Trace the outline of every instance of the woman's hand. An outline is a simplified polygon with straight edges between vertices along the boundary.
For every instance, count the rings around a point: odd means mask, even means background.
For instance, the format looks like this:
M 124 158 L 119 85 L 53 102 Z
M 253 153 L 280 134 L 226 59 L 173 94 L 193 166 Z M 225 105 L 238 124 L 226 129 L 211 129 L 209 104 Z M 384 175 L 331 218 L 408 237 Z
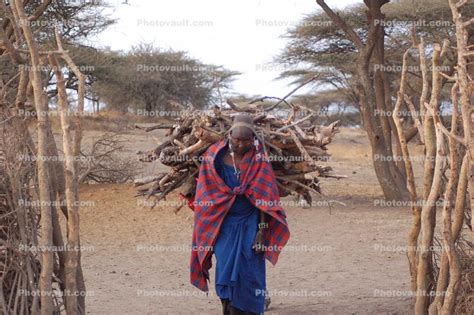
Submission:
M 253 244 L 252 248 L 256 254 L 263 254 L 264 252 L 264 239 L 263 230 L 261 229 L 259 229 L 256 234 Z

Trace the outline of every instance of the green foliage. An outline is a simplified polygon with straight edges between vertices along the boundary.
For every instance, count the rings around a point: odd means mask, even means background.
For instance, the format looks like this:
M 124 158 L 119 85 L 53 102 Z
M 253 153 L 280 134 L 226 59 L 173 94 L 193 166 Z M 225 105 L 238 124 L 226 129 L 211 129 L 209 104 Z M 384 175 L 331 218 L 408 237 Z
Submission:
M 99 98 L 111 108 L 125 111 L 129 109 L 149 111 L 157 111 L 169 109 L 179 110 L 173 106 L 177 103 L 186 107 L 192 105 L 198 108 L 203 108 L 218 102 L 218 91 L 227 89 L 237 73 L 229 71 L 220 66 L 206 65 L 180 51 L 163 51 L 148 44 L 143 44 L 132 48 L 131 52 L 98 51 L 87 48 L 82 48 L 76 51 L 75 58 L 80 64 L 89 65 L 88 81 L 91 86 L 90 94 L 95 98 Z
M 357 82 L 356 74 L 357 54 L 356 47 L 348 40 L 343 32 L 338 26 L 333 24 L 329 18 L 321 9 L 308 15 L 296 27 L 289 29 L 285 35 L 288 39 L 288 43 L 283 53 L 274 60 L 294 70 L 282 72 L 281 77 L 290 77 L 295 78 L 295 82 L 301 82 L 317 73 L 321 74 L 319 84 L 330 86 L 347 95 L 347 103 L 357 104 L 355 89 Z M 426 43 L 442 43 L 443 39 L 448 38 L 455 45 L 451 13 L 448 3 L 444 0 L 428 0 L 422 1 L 401 0 L 390 2 L 382 8 L 385 15 L 385 21 L 378 21 L 384 26 L 385 36 L 385 49 L 384 53 L 386 73 L 394 89 L 398 85 L 402 56 L 406 49 L 412 45 L 412 37 L 411 33 L 414 25 L 418 38 L 424 37 Z M 361 0 L 360 4 L 336 11 L 341 17 L 358 35 L 365 42 L 368 30 L 365 4 Z M 409 71 L 415 78 L 420 77 L 420 72 L 417 68 L 416 52 L 410 61 L 413 71 Z M 474 16 L 474 2 L 466 5 L 466 16 Z M 413 92 L 419 90 L 420 80 L 415 80 L 409 87 Z M 446 65 L 447 70 L 453 67 L 449 60 Z M 427 44 L 427 55 L 431 54 L 431 47 Z M 450 60 L 456 60 L 452 54 Z M 377 65 L 372 65 L 371 72 Z

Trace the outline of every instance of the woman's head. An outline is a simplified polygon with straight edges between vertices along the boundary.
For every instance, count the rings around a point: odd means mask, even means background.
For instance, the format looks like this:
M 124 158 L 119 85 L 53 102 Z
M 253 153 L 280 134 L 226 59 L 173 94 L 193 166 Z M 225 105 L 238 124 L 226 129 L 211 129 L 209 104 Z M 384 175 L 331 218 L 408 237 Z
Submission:
M 230 132 L 230 141 L 233 151 L 238 154 L 241 155 L 247 152 L 252 148 L 252 144 L 254 137 L 254 124 L 252 116 L 245 114 L 239 114 L 234 117 L 232 128 Z

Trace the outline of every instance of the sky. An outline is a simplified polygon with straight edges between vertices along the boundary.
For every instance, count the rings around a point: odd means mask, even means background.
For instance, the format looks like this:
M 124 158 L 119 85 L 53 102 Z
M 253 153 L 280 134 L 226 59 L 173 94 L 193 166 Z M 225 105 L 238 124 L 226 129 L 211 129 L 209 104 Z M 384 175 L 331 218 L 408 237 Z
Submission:
M 134 45 L 141 43 L 152 43 L 158 48 L 186 51 L 190 57 L 198 59 L 207 64 L 221 65 L 230 70 L 241 72 L 233 84 L 233 94 L 257 95 L 283 96 L 295 87 L 288 84 L 292 80 L 275 80 L 283 70 L 281 65 L 277 65 L 271 62 L 285 47 L 287 41 L 281 36 L 291 27 L 295 25 L 306 15 L 314 12 L 319 8 L 315 0 L 246 0 L 240 1 L 218 0 L 203 0 L 199 1 L 187 0 L 107 0 L 111 7 L 107 12 L 113 18 L 117 19 L 117 23 L 111 26 L 96 38 L 90 40 L 92 45 L 99 47 L 109 47 L 114 50 L 128 50 Z M 361 1 L 359 0 L 327 0 L 326 3 L 333 8 L 341 8 Z

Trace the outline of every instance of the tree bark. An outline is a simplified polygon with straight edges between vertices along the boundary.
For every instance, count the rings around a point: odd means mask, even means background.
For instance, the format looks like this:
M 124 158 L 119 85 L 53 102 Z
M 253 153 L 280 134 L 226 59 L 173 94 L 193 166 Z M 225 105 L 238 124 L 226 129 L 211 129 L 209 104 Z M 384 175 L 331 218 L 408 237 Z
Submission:
M 425 114 L 423 124 L 424 130 L 425 152 L 424 177 L 424 192 L 423 199 L 425 202 L 422 208 L 421 219 L 421 236 L 419 248 L 419 257 L 417 271 L 417 285 L 415 311 L 416 314 L 424 314 L 428 307 L 428 295 L 431 287 L 434 281 L 432 278 L 432 252 L 433 238 L 436 220 L 436 202 L 439 197 L 441 186 L 441 178 L 443 171 L 445 157 L 443 135 L 438 138 L 434 127 L 435 115 L 439 115 L 438 110 L 438 99 L 440 94 L 441 82 L 439 71 L 441 48 L 439 44 L 435 44 L 433 50 L 433 58 L 432 62 L 433 74 L 431 99 L 429 106 L 430 110 L 425 110 Z
M 399 90 L 397 94 L 397 99 L 393 114 L 393 120 L 397 130 L 403 157 L 404 165 L 406 169 L 408 189 L 410 196 L 411 206 L 413 217 L 413 221 L 412 228 L 409 234 L 408 241 L 408 248 L 407 255 L 408 257 L 412 291 L 416 293 L 417 287 L 417 264 L 418 260 L 417 255 L 418 239 L 421 226 L 421 208 L 418 202 L 418 198 L 415 181 L 415 177 L 406 138 L 403 132 L 402 122 L 398 115 L 405 96 L 405 91 L 407 76 L 407 67 L 406 67 L 409 50 L 407 50 L 403 56 L 402 71 Z
M 82 131 L 82 119 L 84 111 L 85 89 L 85 75 L 80 70 L 69 55 L 64 49 L 62 43 L 59 32 L 55 28 L 55 36 L 59 51 L 61 52 L 61 56 L 66 63 L 78 79 L 78 93 L 77 91 L 78 102 L 77 109 L 73 125 L 72 152 L 74 159 L 74 171 L 73 182 L 76 187 L 76 202 L 79 198 L 78 186 L 80 182 L 78 177 L 79 163 L 79 158 L 81 155 Z M 86 287 L 82 271 L 81 258 L 81 251 L 78 249 L 77 256 L 76 281 L 79 292 L 86 292 Z M 85 314 L 85 295 L 81 293 L 78 297 L 78 305 L 80 310 Z M 79 231 L 79 215 L 77 213 L 77 231 Z M 80 248 L 80 243 L 79 232 L 77 236 L 78 248 Z M 67 96 L 64 100 L 65 104 L 67 104 Z
M 65 85 L 65 81 L 60 67 L 55 55 L 49 53 L 48 58 L 54 70 L 57 82 L 58 94 L 58 105 L 63 136 L 63 143 L 64 161 L 66 180 L 66 198 L 68 211 L 67 232 L 67 244 L 65 268 L 67 297 L 66 295 L 66 309 L 68 314 L 83 314 L 84 310 L 80 308 L 78 297 L 84 294 L 78 290 L 77 278 L 79 266 L 80 238 L 79 232 L 78 193 L 77 181 L 72 130 L 73 127 L 71 122 Z
M 467 29 L 474 24 L 474 17 L 467 21 L 464 21 L 461 11 L 462 5 L 458 6 L 458 3 L 462 3 L 462 1 L 457 2 L 453 0 L 448 0 L 450 5 L 456 29 L 457 59 L 457 72 L 459 85 L 461 110 L 463 121 L 464 139 L 464 143 L 469 153 L 470 158 L 467 162 L 470 176 L 469 177 L 469 183 L 470 191 L 474 190 L 474 163 L 472 163 L 472 157 L 474 157 L 474 145 L 472 142 L 472 134 L 471 101 L 471 97 L 474 92 L 472 77 L 470 80 L 468 73 L 468 66 L 467 59 L 469 51 L 468 46 L 469 35 Z M 474 208 L 474 194 L 471 193 L 471 212 Z M 471 217 L 474 224 L 474 216 Z
M 399 137 L 395 133 L 394 126 L 389 119 L 389 88 L 383 80 L 385 76 L 377 70 L 373 79 L 369 67 L 372 59 L 383 64 L 384 60 L 383 52 L 384 48 L 384 31 L 381 23 L 375 23 L 375 20 L 383 20 L 384 16 L 381 11 L 381 7 L 390 1 L 386 0 L 365 1 L 368 8 L 367 14 L 369 30 L 365 44 L 354 30 L 322 0 L 317 0 L 318 4 L 338 27 L 343 30 L 349 40 L 353 42 L 358 51 L 357 77 L 359 81 L 358 92 L 362 122 L 371 146 L 374 169 L 385 199 L 390 200 L 409 200 L 409 195 L 406 183 L 406 176 L 403 164 L 397 165 L 392 146 L 392 132 L 396 135 L 397 142 Z M 402 153 L 398 147 L 397 152 Z
M 52 277 L 54 262 L 54 257 L 52 251 L 53 240 L 52 221 L 51 207 L 48 166 L 45 160 L 48 154 L 48 130 L 50 123 L 48 117 L 48 106 L 46 96 L 43 91 L 43 85 L 40 70 L 40 59 L 37 44 L 34 38 L 27 15 L 24 10 L 22 1 L 12 0 L 13 10 L 17 13 L 22 30 L 28 47 L 32 69 L 30 79 L 33 89 L 34 99 L 36 110 L 38 114 L 37 128 L 38 130 L 38 156 L 39 158 L 37 162 L 39 193 L 41 205 L 41 245 L 42 250 L 41 259 L 40 287 L 41 297 L 41 314 L 49 315 L 53 313 L 54 309 L 52 294 Z M 36 314 L 39 310 L 32 310 Z

